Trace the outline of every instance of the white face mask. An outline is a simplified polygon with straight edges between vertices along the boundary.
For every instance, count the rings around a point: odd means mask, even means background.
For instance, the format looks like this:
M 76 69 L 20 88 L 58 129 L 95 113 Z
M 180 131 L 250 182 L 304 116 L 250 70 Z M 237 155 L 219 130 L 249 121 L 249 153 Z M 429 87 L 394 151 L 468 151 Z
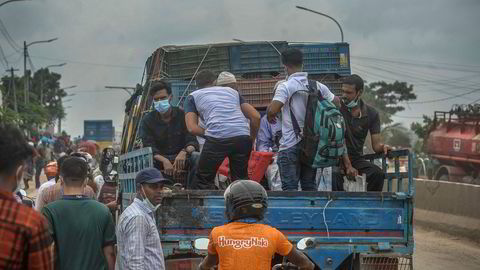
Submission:
M 141 185 L 141 186 L 143 193 L 144 198 L 143 201 L 147 207 L 153 211 L 153 212 L 157 212 L 155 211 L 162 205 L 160 204 L 156 205 L 156 206 L 152 204 L 150 200 L 148 199 L 144 190 L 143 185 Z

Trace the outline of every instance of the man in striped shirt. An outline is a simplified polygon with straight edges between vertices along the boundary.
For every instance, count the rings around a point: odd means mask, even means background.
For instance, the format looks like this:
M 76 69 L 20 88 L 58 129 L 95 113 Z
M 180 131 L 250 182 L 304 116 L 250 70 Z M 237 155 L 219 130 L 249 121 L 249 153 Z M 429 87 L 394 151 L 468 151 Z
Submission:
M 142 170 L 138 173 L 135 180 L 136 184 L 137 196 L 131 205 L 127 207 L 120 217 L 117 226 L 117 253 L 116 269 L 121 269 L 165 270 L 165 266 L 162 248 L 158 231 L 156 225 L 155 212 L 160 205 L 162 198 L 162 192 L 165 182 L 169 181 L 164 177 L 160 171 L 154 168 L 150 168 Z

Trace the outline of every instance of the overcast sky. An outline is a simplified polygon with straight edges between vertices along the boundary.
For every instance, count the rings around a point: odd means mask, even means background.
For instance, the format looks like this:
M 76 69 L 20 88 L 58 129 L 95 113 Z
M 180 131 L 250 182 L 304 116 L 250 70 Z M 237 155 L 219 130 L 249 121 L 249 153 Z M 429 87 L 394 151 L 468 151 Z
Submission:
M 407 109 L 394 119 L 408 124 L 423 114 L 432 115 L 434 110 L 449 110 L 454 103 L 469 103 L 480 98 L 480 0 L 410 0 L 399 1 L 377 0 L 332 1 L 244 0 L 240 1 L 204 0 L 179 0 L 175 1 L 145 0 L 34 0 L 25 2 L 14 2 L 0 7 L 0 18 L 17 44 L 22 46 L 24 39 L 28 42 L 58 37 L 57 41 L 47 44 L 32 45 L 29 50 L 35 68 L 67 62 L 66 67 L 51 69 L 62 75 L 61 86 L 78 85 L 69 92 L 76 94 L 68 104 L 67 118 L 63 125 L 65 130 L 75 136 L 83 134 L 83 119 L 113 119 L 117 131 L 122 131 L 124 103 L 129 96 L 121 90 L 106 91 L 104 85 L 135 86 L 141 79 L 146 58 L 158 47 L 168 44 L 197 44 L 229 41 L 233 38 L 245 40 L 272 40 L 334 42 L 340 39 L 339 31 L 335 24 L 326 18 L 296 9 L 294 5 L 300 5 L 329 14 L 337 19 L 343 27 L 346 42 L 350 43 L 352 72 L 358 74 L 368 81 L 384 81 L 402 80 L 413 84 L 419 101 L 447 99 L 443 101 L 406 105 Z M 0 43 L 11 65 L 23 71 L 21 54 L 16 52 L 1 35 Z

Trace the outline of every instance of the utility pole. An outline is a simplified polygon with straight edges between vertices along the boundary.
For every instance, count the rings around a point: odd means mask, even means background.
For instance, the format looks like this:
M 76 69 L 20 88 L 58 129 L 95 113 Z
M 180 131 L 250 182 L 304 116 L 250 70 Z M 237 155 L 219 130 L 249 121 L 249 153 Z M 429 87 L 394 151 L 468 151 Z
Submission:
M 300 6 L 296 6 L 296 8 L 310 12 L 315 13 L 315 14 L 323 16 L 328 18 L 335 22 L 338 27 L 340 31 L 341 37 L 341 41 L 343 44 L 344 40 L 344 37 L 343 30 L 341 26 L 338 21 L 334 18 L 327 14 L 310 9 Z
M 5 71 L 10 72 L 11 77 L 10 80 L 9 91 L 13 91 L 14 103 L 14 110 L 17 114 L 18 112 L 17 100 L 16 93 L 16 87 L 14 79 L 14 72 L 17 71 L 18 71 L 18 69 L 14 69 L 12 66 L 11 68 Z
M 25 97 L 24 101 L 26 105 L 28 101 L 29 83 L 29 75 L 27 78 L 27 71 L 26 67 L 28 54 L 28 47 L 35 44 L 44 43 L 49 43 L 58 39 L 59 38 L 52 38 L 54 39 L 36 41 L 28 43 L 28 45 L 26 41 L 24 41 L 23 56 L 24 54 L 24 81 L 25 79 L 24 86 L 24 93 Z
M 25 105 L 27 104 L 28 86 L 29 81 L 28 83 L 29 78 L 27 78 L 27 71 L 26 67 L 27 55 L 27 45 L 25 40 L 24 43 L 24 79 L 24 83 L 23 81 L 24 87 L 24 101 Z

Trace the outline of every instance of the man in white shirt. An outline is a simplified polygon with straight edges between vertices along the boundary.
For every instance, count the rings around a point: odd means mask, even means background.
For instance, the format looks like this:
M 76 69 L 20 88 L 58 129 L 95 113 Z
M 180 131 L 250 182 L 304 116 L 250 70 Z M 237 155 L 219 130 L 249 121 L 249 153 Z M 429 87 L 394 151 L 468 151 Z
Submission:
M 215 86 L 215 81 L 217 78 L 211 71 L 205 70 L 198 73 L 196 77 L 196 85 L 200 88 L 189 95 L 184 105 L 186 127 L 191 134 L 197 136 L 204 136 L 206 140 L 200 156 L 195 179 L 192 188 L 195 189 L 215 189 L 214 180 L 217 170 L 225 158 L 229 158 L 230 169 L 232 180 L 243 179 L 248 179 L 248 162 L 252 148 L 252 144 L 255 139 L 260 123 L 260 115 L 252 106 L 245 102 L 242 96 L 234 89 L 227 87 Z M 198 122 L 199 116 L 203 121 L 207 129 L 199 127 Z
M 60 158 L 58 161 L 50 162 L 44 167 L 44 173 L 46 174 L 47 178 L 47 182 L 43 183 L 39 188 L 37 193 L 36 198 L 35 204 L 36 210 L 40 211 L 42 209 L 38 207 L 42 204 L 40 202 L 42 199 L 43 194 L 45 189 L 48 187 L 55 185 L 59 175 L 59 169 L 61 160 L 63 162 L 64 158 Z
M 282 190 L 297 190 L 299 180 L 303 191 L 316 190 L 315 178 L 317 170 L 300 163 L 301 136 L 296 136 L 293 126 L 290 113 L 290 109 L 295 117 L 302 131 L 303 129 L 306 110 L 307 92 L 301 92 L 293 96 L 293 94 L 300 90 L 307 91 L 309 82 L 307 73 L 303 71 L 303 53 L 297 49 L 290 48 L 282 52 L 282 62 L 288 75 L 287 81 L 280 84 L 277 88 L 273 99 L 267 110 L 267 116 L 270 123 L 274 123 L 278 113 L 281 112 L 282 118 L 282 136 L 277 161 L 282 182 Z M 321 93 L 324 98 L 339 105 L 339 98 L 334 96 L 327 86 L 317 82 L 317 88 Z

